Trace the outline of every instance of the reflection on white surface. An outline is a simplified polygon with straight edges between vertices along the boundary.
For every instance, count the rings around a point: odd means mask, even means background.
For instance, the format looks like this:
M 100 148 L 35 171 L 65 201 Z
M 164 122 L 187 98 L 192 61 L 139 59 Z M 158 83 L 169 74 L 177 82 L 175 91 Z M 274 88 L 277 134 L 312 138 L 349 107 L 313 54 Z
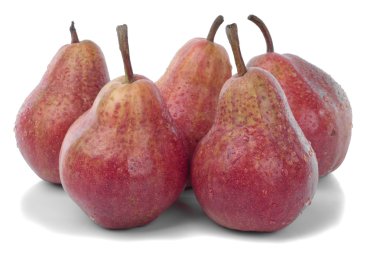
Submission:
M 43 182 L 39 182 L 28 190 L 23 197 L 21 204 L 22 211 L 27 218 L 54 232 L 83 236 L 98 237 L 127 240 L 132 239 L 142 239 L 190 237 L 202 235 L 239 238 L 247 240 L 263 240 L 278 241 L 308 236 L 325 231 L 330 227 L 338 223 L 342 215 L 344 207 L 344 194 L 334 175 L 330 175 L 320 180 L 316 195 L 312 203 L 291 225 L 276 233 L 262 233 L 238 232 L 223 228 L 212 222 L 202 211 L 191 190 L 185 191 L 176 203 L 153 222 L 143 227 L 116 231 L 103 229 L 92 222 L 68 196 L 61 187 Z

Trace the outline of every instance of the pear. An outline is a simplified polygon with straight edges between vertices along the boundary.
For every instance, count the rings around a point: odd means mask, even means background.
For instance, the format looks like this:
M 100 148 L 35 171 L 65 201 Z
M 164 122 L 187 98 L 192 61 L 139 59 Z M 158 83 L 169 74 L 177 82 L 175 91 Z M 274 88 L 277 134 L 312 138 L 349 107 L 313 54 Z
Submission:
M 60 183 L 58 162 L 61 145 L 64 137 L 71 124 L 82 114 L 90 108 L 96 96 L 105 83 L 109 82 L 109 76 L 105 60 L 102 51 L 94 42 L 87 40 L 79 41 L 73 21 L 70 28 L 72 44 L 64 45 L 53 58 L 39 84 L 26 99 L 18 113 L 15 125 L 15 133 L 18 147 L 25 160 L 39 177 L 49 182 L 58 184 Z
M 198 145 L 193 157 L 191 172 L 192 186 L 197 199 L 205 213 L 219 225 L 232 229 L 246 231 L 263 231 L 267 232 L 279 230 L 294 221 L 303 209 L 310 204 L 315 192 L 318 180 L 318 172 L 316 156 L 310 144 L 305 137 L 293 116 L 283 92 L 275 78 L 268 72 L 259 68 L 246 68 L 240 52 L 236 23 L 226 27 L 228 37 L 231 44 L 237 66 L 238 74 L 231 77 L 224 85 L 220 94 L 215 120 L 210 130 Z
M 179 129 L 185 137 L 190 158 L 199 140 L 209 131 L 215 116 L 217 102 L 220 91 L 223 84 L 231 75 L 231 66 L 227 52 L 222 46 L 214 42 L 215 35 L 219 27 L 224 21 L 222 16 L 218 16 L 212 25 L 206 39 L 202 38 L 194 38 L 187 42 L 175 55 L 163 76 L 157 81 L 157 85 L 164 99 L 173 118 Z
M 88 111 L 75 121 L 68 131 L 63 143 L 60 156 L 60 175 L 64 189 L 89 217 L 102 227 L 113 229 L 131 228 L 144 225 L 155 219 L 177 199 L 184 188 L 188 171 L 187 166 L 188 162 L 184 142 L 177 130 L 166 106 L 155 84 L 145 77 L 133 74 L 128 47 L 127 25 L 117 26 L 120 49 L 122 53 L 124 63 L 125 75 L 115 79 L 105 85 L 98 95 L 92 107 Z
M 255 23 L 259 27 L 263 34 L 267 44 L 267 53 L 253 58 L 248 62 L 247 66 L 252 67 L 260 67 L 272 73 L 278 81 L 287 96 L 288 102 L 297 121 L 316 153 L 319 167 L 319 175 L 324 176 L 338 168 L 343 161 L 347 153 L 351 137 L 352 121 L 352 112 L 350 104 L 346 94 L 339 84 L 330 76 L 324 71 L 301 58 L 295 55 L 289 54 L 279 54 L 274 52 L 272 40 L 269 31 L 263 21 L 254 15 L 250 15 L 248 19 Z

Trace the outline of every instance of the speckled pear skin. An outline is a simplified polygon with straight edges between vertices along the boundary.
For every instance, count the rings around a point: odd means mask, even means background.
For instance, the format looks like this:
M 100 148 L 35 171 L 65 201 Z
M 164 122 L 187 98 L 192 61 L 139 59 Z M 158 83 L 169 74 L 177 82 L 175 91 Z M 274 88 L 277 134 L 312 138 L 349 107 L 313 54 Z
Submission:
M 170 113 L 179 129 L 184 135 L 187 142 L 190 157 L 201 138 L 208 132 L 213 122 L 215 115 L 217 102 L 220 91 L 225 81 L 231 77 L 231 66 L 228 54 L 222 46 L 202 38 L 196 38 L 187 42 L 176 54 L 163 76 L 157 81 L 157 85 L 168 107 Z
M 92 220 L 105 228 L 114 229 L 130 228 L 144 225 L 152 221 L 178 198 L 184 187 L 188 171 L 187 166 L 188 162 L 183 141 L 176 128 L 164 102 L 155 84 L 142 76 L 135 76 L 136 81 L 129 83 L 123 83 L 125 76 L 112 80 L 103 88 L 96 99 L 92 108 L 79 118 L 69 129 L 63 143 L 60 158 L 60 173 L 64 189 Z
M 299 125 L 315 151 L 318 160 L 319 170 L 319 175 L 324 176 L 338 168 L 343 161 L 347 153 L 351 137 L 352 121 L 352 110 L 348 99 L 344 91 L 339 84 L 334 81 L 327 73 L 297 56 L 289 54 L 268 53 L 252 58 L 247 65 L 253 67 L 260 67 L 272 73 L 279 82 L 287 97 L 291 109 Z
M 314 195 L 318 180 L 318 169 L 315 153 L 296 122 L 289 107 L 284 94 L 274 77 L 267 71 L 257 68 L 248 68 L 248 72 L 241 77 L 235 75 L 226 82 L 220 94 L 215 121 L 209 132 L 199 143 L 193 157 L 191 173 L 192 184 L 195 195 L 205 213 L 219 225 L 232 229 L 246 231 L 262 231 L 269 232 L 278 230 L 290 224 L 311 201 Z
M 60 183 L 58 164 L 59 154 L 63 139 L 70 125 L 82 114 L 90 108 L 99 91 L 109 80 L 108 72 L 105 60 L 100 48 L 93 42 L 86 40 L 78 43 L 73 43 L 62 47 L 53 58 L 39 84 L 26 99 L 18 113 L 15 125 L 15 133 L 18 147 L 25 160 L 38 176 L 44 180 L 53 183 Z

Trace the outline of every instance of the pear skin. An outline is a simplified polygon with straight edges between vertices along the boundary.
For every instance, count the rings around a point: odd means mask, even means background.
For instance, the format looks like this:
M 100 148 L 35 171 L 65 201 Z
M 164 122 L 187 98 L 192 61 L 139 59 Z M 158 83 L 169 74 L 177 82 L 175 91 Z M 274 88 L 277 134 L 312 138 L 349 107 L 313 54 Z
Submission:
M 109 80 L 108 72 L 105 60 L 102 51 L 94 42 L 87 40 L 79 41 L 73 23 L 71 29 L 72 37 L 72 43 L 62 47 L 53 58 L 39 84 L 26 99 L 18 113 L 15 125 L 15 133 L 18 147 L 25 160 L 38 176 L 44 180 L 49 182 L 58 184 L 60 183 L 58 162 L 61 145 L 64 137 L 71 124 L 82 114 L 90 108 L 99 91 Z

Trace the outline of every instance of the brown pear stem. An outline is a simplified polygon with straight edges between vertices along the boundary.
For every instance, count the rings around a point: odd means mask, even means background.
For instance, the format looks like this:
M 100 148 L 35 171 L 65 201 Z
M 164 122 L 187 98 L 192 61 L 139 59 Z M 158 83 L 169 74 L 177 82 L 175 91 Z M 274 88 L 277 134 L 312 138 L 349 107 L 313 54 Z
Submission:
M 228 39 L 232 49 L 238 74 L 239 76 L 243 76 L 247 71 L 240 49 L 237 25 L 234 23 L 226 26 L 226 31 Z
M 133 72 L 131 64 L 130 57 L 128 41 L 128 30 L 127 25 L 124 24 L 122 25 L 117 26 L 117 32 L 119 44 L 119 46 L 122 56 L 124 65 L 125 77 L 125 82 L 128 83 L 132 83 L 134 78 Z
M 71 37 L 71 41 L 72 45 L 74 43 L 79 43 L 79 39 L 74 25 L 74 21 L 72 21 L 71 24 L 70 29 Z
M 224 19 L 222 15 L 219 15 L 214 21 L 209 31 L 207 38 L 208 41 L 213 42 L 214 42 L 214 40 L 216 33 L 220 26 L 224 21 Z
M 263 21 L 261 19 L 254 15 L 250 15 L 249 14 L 248 19 L 257 25 L 261 31 L 265 39 L 267 47 L 267 52 L 270 53 L 274 52 L 274 48 L 272 39 L 269 31 L 267 27 Z

